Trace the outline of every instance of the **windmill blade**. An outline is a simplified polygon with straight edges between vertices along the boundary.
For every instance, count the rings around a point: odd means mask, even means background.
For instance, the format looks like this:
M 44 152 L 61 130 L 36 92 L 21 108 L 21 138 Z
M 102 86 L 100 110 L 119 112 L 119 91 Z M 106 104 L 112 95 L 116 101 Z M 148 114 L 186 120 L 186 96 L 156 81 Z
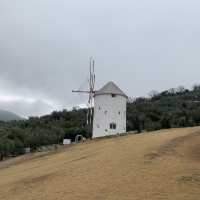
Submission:
M 88 104 L 87 119 L 87 124 L 91 126 L 92 129 L 93 116 L 93 112 L 94 112 L 93 108 L 94 98 L 95 80 L 95 69 L 94 64 L 95 66 L 95 61 L 94 61 L 91 56 L 90 58 L 89 69 L 89 78 L 87 77 L 86 81 L 89 85 L 89 88 L 87 90 L 83 89 L 84 84 L 85 86 L 85 80 L 84 82 L 79 89 L 80 90 L 73 90 L 72 92 L 82 93 L 86 93 L 89 94 Z
M 90 92 L 89 97 L 88 104 L 90 105 L 92 99 L 91 94 Z
M 94 73 L 94 88 L 93 88 L 95 91 L 95 87 L 96 77 Z
M 88 108 L 87 115 L 87 126 L 89 123 L 89 110 Z
M 90 124 L 92 124 L 92 116 L 93 118 L 92 111 L 92 106 L 90 109 Z
M 92 84 L 92 56 L 90 59 L 90 72 L 89 85 L 90 90 L 91 92 Z
M 92 89 L 94 92 L 95 82 L 95 70 L 94 65 L 95 67 L 95 61 L 93 59 L 92 64 Z

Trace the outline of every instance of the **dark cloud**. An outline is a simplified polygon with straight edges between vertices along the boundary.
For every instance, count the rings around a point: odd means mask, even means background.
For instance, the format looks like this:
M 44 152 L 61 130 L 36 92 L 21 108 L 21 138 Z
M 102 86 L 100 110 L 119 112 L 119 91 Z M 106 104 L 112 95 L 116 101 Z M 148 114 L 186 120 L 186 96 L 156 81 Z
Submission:
M 181 85 L 190 86 L 198 81 L 199 67 L 200 62 L 198 53 L 200 49 L 200 40 L 199 36 L 200 30 L 199 22 L 200 12 L 200 2 L 193 0 L 189 1 L 183 0 L 167 0 L 163 1 L 155 0 L 105 1 L 79 0 L 71 1 L 59 0 L 55 1 L 51 0 L 23 0 L 12 2 L 0 0 L 0 79 L 2 83 L 0 85 L 1 95 L 4 100 L 0 101 L 0 107 L 25 115 L 36 115 L 49 112 L 54 109 L 66 108 L 86 102 L 86 97 L 70 93 L 73 88 L 78 88 L 86 78 L 87 74 L 89 57 L 93 55 L 96 61 L 97 88 L 110 80 L 115 81 L 130 96 L 146 95 L 151 90 L 160 90 Z M 21 97 L 11 103 L 4 101 L 6 96 Z

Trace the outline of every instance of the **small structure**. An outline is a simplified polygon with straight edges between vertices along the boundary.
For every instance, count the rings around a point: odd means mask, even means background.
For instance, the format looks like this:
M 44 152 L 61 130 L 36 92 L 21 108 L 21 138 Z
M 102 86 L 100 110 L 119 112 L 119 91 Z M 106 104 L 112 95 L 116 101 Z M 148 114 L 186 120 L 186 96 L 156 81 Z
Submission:
M 119 134 L 121 133 L 125 133 L 126 131 L 126 109 L 127 97 L 125 93 L 114 83 L 112 82 L 108 82 L 104 87 L 94 93 L 94 107 L 93 128 L 93 138 L 106 136 Z
M 79 143 L 84 142 L 86 141 L 86 137 L 85 139 L 82 135 L 77 135 L 75 138 L 75 143 Z
M 26 154 L 27 154 L 31 152 L 31 148 L 29 147 L 27 147 L 24 149 L 25 153 Z
M 64 139 L 63 141 L 63 145 L 67 145 L 71 144 L 71 139 Z

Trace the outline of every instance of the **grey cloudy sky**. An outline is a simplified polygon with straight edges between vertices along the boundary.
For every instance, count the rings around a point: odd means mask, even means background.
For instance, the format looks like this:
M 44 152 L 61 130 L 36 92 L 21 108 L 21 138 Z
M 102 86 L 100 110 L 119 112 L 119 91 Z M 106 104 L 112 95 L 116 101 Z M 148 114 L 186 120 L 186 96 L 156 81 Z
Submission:
M 87 97 L 70 93 L 73 88 L 79 88 L 86 78 L 88 69 L 89 56 L 94 56 L 96 63 L 97 89 L 108 81 L 113 80 L 130 96 L 145 96 L 152 90 L 162 90 L 182 85 L 189 87 L 199 82 L 200 64 L 200 1 L 196 0 L 108 0 L 28 0 L 9 1 L 5 0 L 0 0 L 0 108 L 13 111 L 23 116 L 39 115 L 48 113 L 55 109 L 69 108 L 85 102 Z

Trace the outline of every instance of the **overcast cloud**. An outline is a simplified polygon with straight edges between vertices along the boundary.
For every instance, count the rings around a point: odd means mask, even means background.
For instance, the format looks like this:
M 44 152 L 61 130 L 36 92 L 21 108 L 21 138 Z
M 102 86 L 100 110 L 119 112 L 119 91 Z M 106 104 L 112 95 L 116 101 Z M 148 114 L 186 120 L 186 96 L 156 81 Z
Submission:
M 200 26 L 199 22 L 200 16 L 200 2 L 196 0 L 125 0 L 100 0 L 96 1 L 92 0 L 20 0 L 14 1 L 0 0 L 0 108 L 13 111 L 23 116 L 40 115 L 65 108 L 69 108 L 86 102 L 86 96 L 71 93 L 72 89 L 79 88 L 86 79 L 88 70 L 89 57 L 94 56 L 96 63 L 97 89 L 107 82 L 113 80 L 131 97 L 147 95 L 152 90 L 162 90 L 182 85 L 189 87 L 199 82 L 200 66 Z

